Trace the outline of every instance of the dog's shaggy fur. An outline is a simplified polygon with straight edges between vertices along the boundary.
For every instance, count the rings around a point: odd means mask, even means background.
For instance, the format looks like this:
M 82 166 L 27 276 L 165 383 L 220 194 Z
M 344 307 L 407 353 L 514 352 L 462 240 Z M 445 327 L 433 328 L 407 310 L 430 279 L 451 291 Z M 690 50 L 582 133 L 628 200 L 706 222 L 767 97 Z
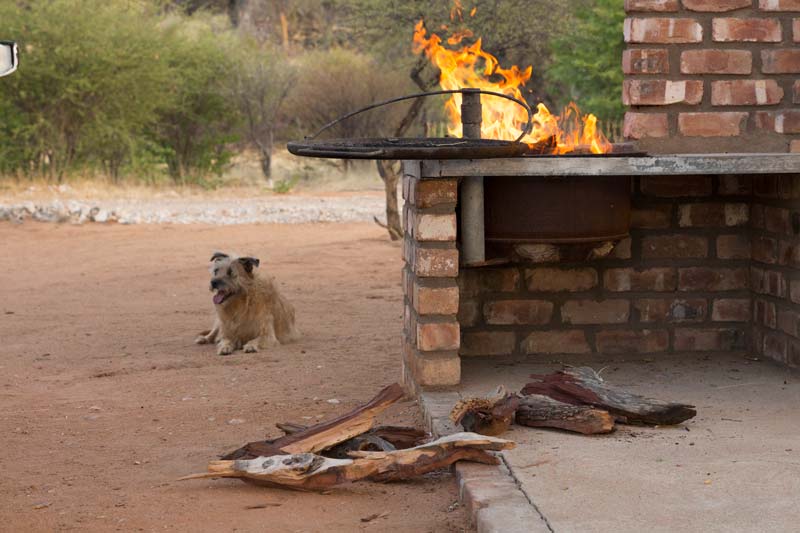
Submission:
M 212 329 L 201 333 L 194 341 L 199 344 L 217 343 L 217 354 L 227 355 L 241 348 L 246 352 L 256 352 L 261 349 L 294 341 L 300 336 L 295 326 L 295 312 L 293 307 L 279 292 L 272 278 L 259 275 L 254 269 L 259 266 L 259 260 L 252 257 L 239 257 L 218 252 L 211 259 L 210 271 L 212 275 L 210 289 L 214 294 L 213 299 L 216 315 Z

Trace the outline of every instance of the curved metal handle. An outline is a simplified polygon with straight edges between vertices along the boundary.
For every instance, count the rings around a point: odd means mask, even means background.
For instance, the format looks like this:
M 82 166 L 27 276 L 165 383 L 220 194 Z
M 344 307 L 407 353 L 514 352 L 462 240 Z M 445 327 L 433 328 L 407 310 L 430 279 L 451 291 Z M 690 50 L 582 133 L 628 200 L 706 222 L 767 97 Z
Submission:
M 519 143 L 531 131 L 533 115 L 531 108 L 525 101 L 502 93 L 469 88 L 464 89 L 432 91 L 399 97 L 372 104 L 368 106 L 340 117 L 333 121 L 326 124 L 312 135 L 304 137 L 307 140 L 313 140 L 323 132 L 335 125 L 358 114 L 383 106 L 406 100 L 429 96 L 470 92 L 483 94 L 503 98 L 516 103 L 524 108 L 527 114 L 527 122 L 520 136 L 512 142 Z

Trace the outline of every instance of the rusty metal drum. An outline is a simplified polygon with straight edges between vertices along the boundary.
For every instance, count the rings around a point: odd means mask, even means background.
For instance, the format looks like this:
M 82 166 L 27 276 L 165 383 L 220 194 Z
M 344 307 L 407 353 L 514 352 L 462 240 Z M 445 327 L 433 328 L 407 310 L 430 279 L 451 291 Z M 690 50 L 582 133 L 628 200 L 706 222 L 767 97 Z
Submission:
M 507 176 L 503 177 L 486 177 L 485 182 L 485 234 L 487 242 L 504 243 L 576 243 L 609 241 L 623 238 L 628 235 L 630 225 L 631 195 L 630 176 L 573 176 L 562 178 L 527 176 Z

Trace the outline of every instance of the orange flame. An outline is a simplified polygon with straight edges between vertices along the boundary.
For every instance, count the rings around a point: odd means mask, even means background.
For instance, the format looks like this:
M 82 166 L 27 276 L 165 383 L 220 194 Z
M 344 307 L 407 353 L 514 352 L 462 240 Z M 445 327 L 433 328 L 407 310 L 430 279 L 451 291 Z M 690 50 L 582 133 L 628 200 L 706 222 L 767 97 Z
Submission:
M 496 57 L 482 49 L 481 38 L 477 39 L 474 44 L 462 47 L 459 51 L 443 47 L 441 38 L 435 34 L 428 35 L 421 19 L 415 27 L 413 49 L 416 54 L 424 53 L 441 72 L 439 82 L 443 90 L 454 90 L 464 88 L 474 88 L 501 93 L 523 100 L 521 89 L 532 76 L 532 66 L 522 69 L 515 65 L 507 69 L 501 68 Z M 530 145 L 555 138 L 554 154 L 562 154 L 574 151 L 579 145 L 589 149 L 595 154 L 611 152 L 612 146 L 597 127 L 597 119 L 593 114 L 583 115 L 573 102 L 558 116 L 552 115 L 544 104 L 539 103 L 533 119 L 533 129 L 522 140 Z M 511 101 L 495 97 L 483 97 L 482 102 L 482 138 L 490 139 L 513 140 L 519 137 L 528 121 L 525 109 Z M 448 131 L 451 136 L 462 137 L 461 112 L 461 94 L 455 94 L 445 103 L 449 121 Z M 450 37 L 447 42 L 454 47 L 473 34 L 468 30 L 461 30 Z M 454 15 L 460 16 L 461 6 L 457 1 Z

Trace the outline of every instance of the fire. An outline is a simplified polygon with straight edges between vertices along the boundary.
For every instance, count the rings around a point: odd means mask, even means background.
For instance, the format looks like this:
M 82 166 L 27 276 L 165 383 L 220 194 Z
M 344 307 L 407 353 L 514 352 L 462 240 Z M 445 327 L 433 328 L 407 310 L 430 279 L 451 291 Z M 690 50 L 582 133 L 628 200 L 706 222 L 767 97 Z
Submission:
M 501 67 L 496 57 L 482 49 L 481 39 L 457 49 L 450 49 L 443 46 L 441 37 L 432 33 L 429 38 L 424 23 L 421 19 L 415 28 L 413 49 L 416 54 L 424 53 L 441 71 L 439 83 L 443 90 L 474 88 L 501 93 L 523 100 L 521 90 L 532 76 L 532 65 L 522 69 L 515 65 L 507 69 Z M 611 152 L 612 146 L 597 127 L 597 118 L 591 114 L 583 115 L 573 102 L 558 115 L 552 115 L 544 104 L 539 103 L 533 118 L 533 128 L 522 140 L 530 145 L 555 138 L 554 154 L 572 153 L 578 145 L 588 147 L 595 154 Z M 501 98 L 488 96 L 482 98 L 482 139 L 514 140 L 519 137 L 527 122 L 526 110 L 514 102 Z M 453 94 L 446 104 L 450 135 L 460 137 L 462 133 L 460 112 L 461 94 Z M 446 42 L 451 46 L 459 46 L 463 40 L 473 36 L 469 30 L 462 30 L 450 36 Z M 461 2 L 456 2 L 453 15 L 461 17 Z

